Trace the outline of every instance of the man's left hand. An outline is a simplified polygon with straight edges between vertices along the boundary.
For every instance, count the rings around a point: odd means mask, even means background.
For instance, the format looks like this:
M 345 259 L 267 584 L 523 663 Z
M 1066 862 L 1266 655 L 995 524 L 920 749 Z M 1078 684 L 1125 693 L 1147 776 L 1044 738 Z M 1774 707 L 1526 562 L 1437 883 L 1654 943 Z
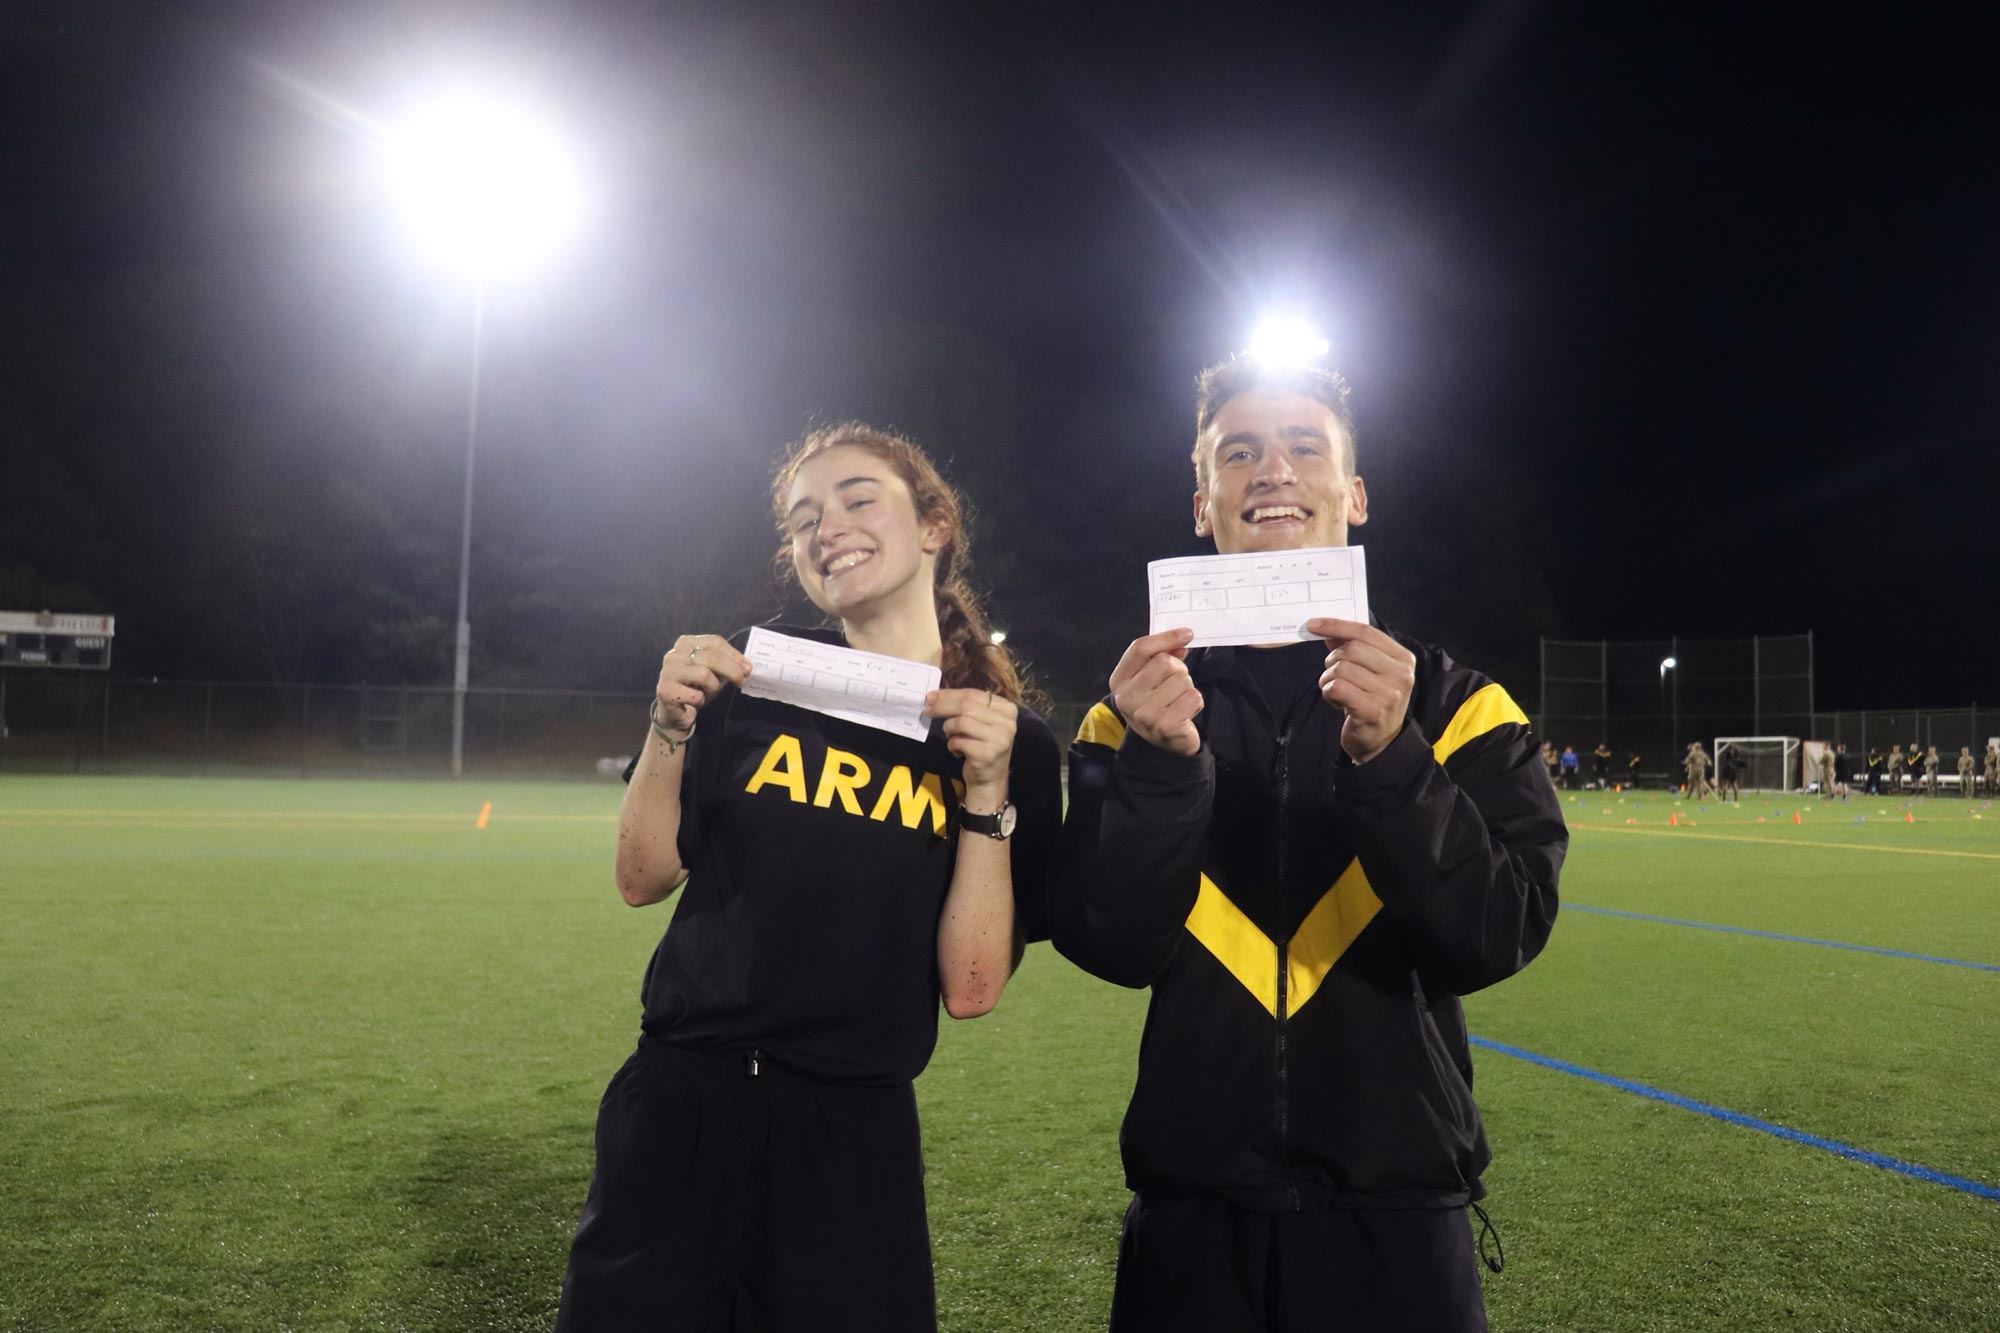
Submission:
M 1415 656 L 1386 633 L 1363 622 L 1325 618 L 1306 621 L 1305 630 L 1324 639 L 1330 649 L 1319 684 L 1323 698 L 1346 713 L 1339 741 L 1355 764 L 1365 764 L 1381 753 L 1402 730 L 1415 682 Z

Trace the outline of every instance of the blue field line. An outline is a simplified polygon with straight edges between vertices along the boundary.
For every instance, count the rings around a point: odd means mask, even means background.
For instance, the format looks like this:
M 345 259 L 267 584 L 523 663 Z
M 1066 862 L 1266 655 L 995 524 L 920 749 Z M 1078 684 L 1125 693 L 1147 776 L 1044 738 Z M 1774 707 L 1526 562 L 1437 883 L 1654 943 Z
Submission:
M 1582 912 L 1756 937 L 1874 954 L 2000 973 L 2000 965 L 1808 937 L 1582 905 L 1565 901 L 1559 910 Z
M 1475 1035 L 1470 1037 L 1471 1044 L 1560 1072 L 1576 1076 L 1766 1134 L 1827 1151 L 1839 1156 L 2000 1203 L 2000 1188 L 1764 1121 L 1757 1118 Z

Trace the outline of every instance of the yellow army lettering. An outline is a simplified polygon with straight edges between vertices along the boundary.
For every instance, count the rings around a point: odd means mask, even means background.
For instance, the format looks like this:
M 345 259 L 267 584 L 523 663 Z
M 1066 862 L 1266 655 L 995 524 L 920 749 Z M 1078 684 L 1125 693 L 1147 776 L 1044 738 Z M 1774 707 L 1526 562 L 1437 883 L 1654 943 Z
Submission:
M 926 772 L 917 780 L 907 766 L 898 764 L 889 770 L 873 806 L 866 811 L 866 817 L 884 823 L 893 810 L 906 828 L 917 829 L 928 812 L 933 833 L 942 837 L 947 820 L 939 775 Z M 871 769 L 863 757 L 828 746 L 811 804 L 820 808 L 831 808 L 836 800 L 846 814 L 863 815 L 862 791 L 872 780 Z M 806 777 L 800 741 L 790 734 L 777 735 L 744 789 L 751 795 L 768 786 L 782 788 L 793 803 L 808 804 Z

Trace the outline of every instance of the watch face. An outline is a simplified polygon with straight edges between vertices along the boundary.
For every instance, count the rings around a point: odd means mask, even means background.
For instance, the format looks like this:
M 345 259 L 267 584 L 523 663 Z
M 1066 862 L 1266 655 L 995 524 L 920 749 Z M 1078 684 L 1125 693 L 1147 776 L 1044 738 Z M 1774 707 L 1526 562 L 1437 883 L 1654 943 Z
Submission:
M 1015 830 L 1017 819 L 1017 809 L 1010 800 L 1004 804 L 999 812 L 999 831 L 1002 838 L 1010 837 Z

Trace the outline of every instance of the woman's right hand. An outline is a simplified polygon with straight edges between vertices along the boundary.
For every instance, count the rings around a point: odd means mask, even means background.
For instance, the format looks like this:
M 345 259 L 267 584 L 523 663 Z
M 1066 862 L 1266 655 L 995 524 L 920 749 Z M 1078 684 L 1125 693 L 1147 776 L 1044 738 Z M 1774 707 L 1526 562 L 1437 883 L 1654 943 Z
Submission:
M 698 710 L 719 692 L 724 684 L 742 685 L 750 673 L 751 663 L 720 635 L 685 635 L 678 638 L 664 656 L 656 688 L 656 716 L 662 725 L 681 732 L 693 727 Z

